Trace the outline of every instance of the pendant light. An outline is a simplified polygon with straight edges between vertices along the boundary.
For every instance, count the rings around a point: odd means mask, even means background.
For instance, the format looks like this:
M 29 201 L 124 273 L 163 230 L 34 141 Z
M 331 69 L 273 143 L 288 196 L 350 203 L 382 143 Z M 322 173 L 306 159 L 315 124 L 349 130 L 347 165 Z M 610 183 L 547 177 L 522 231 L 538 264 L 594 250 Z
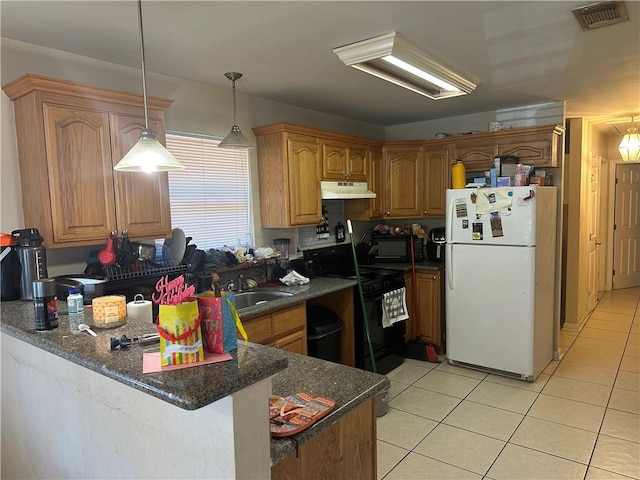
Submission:
M 218 145 L 219 148 L 238 149 L 253 149 L 253 146 L 242 133 L 239 126 L 236 123 L 236 104 L 235 81 L 242 77 L 242 73 L 234 72 L 228 72 L 224 74 L 232 83 L 233 97 L 233 125 L 230 132 Z
M 128 172 L 144 172 L 165 171 L 182 170 L 186 168 L 157 140 L 156 133 L 149 127 L 148 105 L 146 87 L 145 60 L 141 0 L 138 0 L 138 11 L 141 57 L 145 124 L 145 128 L 141 133 L 138 141 L 119 162 L 113 169 L 117 171 Z
M 640 161 L 640 134 L 637 133 L 637 128 L 633 127 L 626 129 L 628 133 L 623 136 L 618 148 L 623 160 L 627 162 L 636 162 Z M 632 121 L 633 123 L 633 116 Z

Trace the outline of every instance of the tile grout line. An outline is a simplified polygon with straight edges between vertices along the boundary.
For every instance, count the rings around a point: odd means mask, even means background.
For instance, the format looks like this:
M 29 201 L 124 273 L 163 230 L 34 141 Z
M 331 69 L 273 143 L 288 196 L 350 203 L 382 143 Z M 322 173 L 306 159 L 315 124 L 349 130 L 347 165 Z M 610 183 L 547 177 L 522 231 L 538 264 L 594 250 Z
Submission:
M 404 392 L 408 387 L 412 387 L 459 399 L 459 401 L 448 414 L 443 417 L 442 420 L 438 421 L 435 427 L 428 432 L 425 436 L 421 438 L 415 446 L 409 450 L 407 452 L 385 475 L 382 480 L 386 479 L 391 472 L 411 453 L 414 453 L 423 457 L 432 459 L 447 465 L 478 475 L 480 474 L 462 467 L 448 463 L 433 457 L 416 452 L 414 449 L 428 437 L 433 431 L 437 429 L 439 425 L 443 424 L 448 427 L 453 427 L 443 422 L 466 400 L 472 403 L 487 406 L 512 413 L 519 413 L 502 408 L 483 404 L 473 401 L 468 398 L 482 383 L 487 382 L 488 384 L 505 386 L 513 388 L 520 388 L 509 385 L 505 385 L 498 382 L 492 382 L 488 380 L 491 375 L 487 374 L 481 379 L 458 374 L 454 372 L 440 371 L 438 373 L 445 373 L 473 379 L 480 380 L 477 385 L 470 390 L 463 398 L 456 397 L 445 393 L 427 389 L 415 385 L 418 381 L 422 379 L 431 372 L 437 370 L 437 366 L 430 369 L 410 384 L 403 384 L 405 387 Z M 631 323 L 631 328 L 627 332 L 625 344 L 620 360 L 618 362 L 615 375 L 607 401 L 606 405 L 604 407 L 604 413 L 598 428 L 598 432 L 591 432 L 596 434 L 596 440 L 594 443 L 588 463 L 586 464 L 554 454 L 545 452 L 528 447 L 521 447 L 560 459 L 586 466 L 585 474 L 583 478 L 587 476 L 599 437 L 606 434 L 601 433 L 605 417 L 609 408 L 619 411 L 610 407 L 609 406 L 615 385 L 619 375 L 624 355 L 629 345 L 629 341 L 634 322 L 636 322 L 635 313 Z M 557 369 L 566 358 L 566 355 L 558 364 L 554 370 L 549 376 L 547 381 L 540 391 L 536 392 L 534 391 L 536 395 L 533 401 L 514 430 L 506 441 L 487 435 L 469 430 L 459 427 L 454 427 L 478 435 L 505 442 L 503 446 L 498 454 L 482 476 L 484 478 L 490 478 L 487 475 L 505 449 L 508 444 L 519 446 L 511 441 L 515 433 L 529 415 L 530 411 L 537 400 L 539 399 L 548 383 L 553 378 L 557 371 Z M 567 354 L 574 345 L 575 341 L 581 336 L 583 328 L 586 328 L 593 314 L 597 308 L 597 304 L 596 307 L 589 315 L 589 317 L 570 345 L 567 349 Z M 552 422 L 549 420 L 539 419 L 551 423 L 555 423 L 573 428 L 590 432 L 590 430 L 583 429 L 569 425 L 565 425 L 557 422 Z M 634 312 L 640 311 L 640 297 L 638 297 Z M 582 381 L 568 377 L 559 376 L 555 378 L 566 378 L 571 380 Z M 588 405 L 601 406 L 575 400 L 573 400 Z M 592 367 L 595 365 L 583 364 L 580 362 L 574 362 Z M 585 383 L 591 383 L 595 385 L 600 385 L 593 382 L 586 381 Z M 554 396 L 556 395 L 544 394 L 557 398 L 565 398 Z M 427 417 L 422 417 L 435 422 L 436 421 Z M 528 389 L 521 389 L 527 391 L 533 391 Z M 606 312 L 609 313 L 619 313 L 617 312 Z M 590 337 L 581 337 L 585 339 Z M 414 415 L 410 412 L 404 412 Z M 533 419 L 538 417 L 529 417 Z M 610 470 L 602 469 L 606 471 Z M 446 363 L 446 358 L 444 360 Z

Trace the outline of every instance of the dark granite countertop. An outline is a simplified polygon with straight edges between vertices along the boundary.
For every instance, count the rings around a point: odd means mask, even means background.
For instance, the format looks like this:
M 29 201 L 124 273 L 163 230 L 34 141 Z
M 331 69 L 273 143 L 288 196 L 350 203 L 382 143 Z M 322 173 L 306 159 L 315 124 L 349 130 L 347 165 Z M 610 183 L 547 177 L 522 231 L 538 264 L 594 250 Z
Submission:
M 440 271 L 444 270 L 444 263 L 435 262 L 427 260 L 422 262 L 416 263 L 416 271 Z M 377 263 L 371 266 L 378 268 L 383 268 L 396 269 L 401 270 L 407 273 L 411 272 L 411 263 Z
M 306 300 L 341 290 L 346 289 L 350 289 L 357 285 L 357 280 L 322 277 L 317 277 L 312 279 L 309 283 L 304 285 L 271 287 L 269 290 L 275 290 L 292 293 L 293 296 L 283 297 L 260 304 L 238 310 L 238 314 L 242 320 L 246 320 L 298 304 Z
M 95 329 L 97 339 L 77 329 L 77 323 L 93 324 L 91 308 L 86 308 L 84 316 L 68 316 L 65 301 L 58 301 L 60 317 L 59 327 L 51 331 L 39 332 L 34 329 L 33 308 L 32 302 L 14 301 L 0 303 L 0 331 L 94 371 L 187 410 L 195 410 L 273 375 L 273 393 L 284 396 L 298 392 L 306 392 L 315 396 L 325 396 L 336 401 L 336 409 L 308 429 L 292 437 L 273 439 L 271 443 L 272 465 L 277 463 L 296 450 L 296 446 L 307 442 L 351 411 L 389 386 L 387 377 L 354 368 L 251 343 L 246 346 L 240 341 L 237 350 L 233 351 L 231 361 L 178 370 L 148 374 L 142 374 L 142 357 L 144 352 L 158 351 L 158 345 L 134 345 L 125 350 L 110 351 L 110 338 L 126 335 L 131 338 L 155 332 L 155 325 L 130 321 L 121 327 L 109 329 Z M 354 280 L 317 277 L 307 285 L 275 288 L 295 295 L 239 310 L 240 317 L 245 320 L 297 304 L 306 300 L 344 289 L 350 289 L 358 283 Z
M 299 392 L 305 392 L 313 396 L 322 396 L 333 399 L 336 403 L 336 407 L 331 413 L 303 431 L 290 437 L 278 438 L 273 438 L 271 442 L 271 458 L 274 465 L 296 451 L 296 447 L 308 442 L 321 432 L 338 421 L 342 417 L 390 386 L 390 380 L 385 376 L 339 364 L 287 352 L 283 352 L 287 357 L 289 364 L 288 368 L 277 374 L 273 380 L 273 391 L 275 395 L 285 396 Z
M 287 367 L 287 359 L 281 350 L 250 343 L 246 346 L 240 341 L 238 349 L 231 352 L 232 360 L 218 363 L 170 371 L 146 374 L 142 373 L 143 352 L 158 352 L 158 344 L 134 345 L 124 350 L 110 351 L 110 338 L 125 335 L 131 338 L 157 331 L 152 323 L 129 322 L 121 327 L 109 329 L 93 329 L 99 335 L 95 338 L 77 330 L 77 324 L 82 322 L 93 325 L 91 308 L 86 308 L 83 321 L 77 320 L 66 313 L 66 302 L 59 301 L 59 327 L 53 330 L 40 332 L 35 330 L 33 304 L 25 301 L 2 302 L 0 331 L 108 377 L 184 409 L 194 410 L 205 406 L 273 375 Z

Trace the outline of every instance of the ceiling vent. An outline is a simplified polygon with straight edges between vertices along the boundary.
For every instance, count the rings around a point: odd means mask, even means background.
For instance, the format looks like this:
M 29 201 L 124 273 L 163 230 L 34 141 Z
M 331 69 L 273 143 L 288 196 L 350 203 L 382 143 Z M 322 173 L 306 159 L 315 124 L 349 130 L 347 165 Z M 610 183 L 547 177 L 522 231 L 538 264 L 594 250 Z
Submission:
M 629 18 L 623 1 L 604 1 L 583 6 L 572 10 L 583 30 L 591 30 L 623 22 L 629 20 Z

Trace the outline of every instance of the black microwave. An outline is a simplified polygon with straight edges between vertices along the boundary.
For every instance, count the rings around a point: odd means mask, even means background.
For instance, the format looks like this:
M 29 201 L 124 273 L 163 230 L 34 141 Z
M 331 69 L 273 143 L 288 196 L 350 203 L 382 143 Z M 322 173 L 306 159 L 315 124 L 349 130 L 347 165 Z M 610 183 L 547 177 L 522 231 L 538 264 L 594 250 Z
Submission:
M 374 234 L 372 236 L 372 244 L 376 262 L 388 262 L 409 263 L 412 261 L 411 250 L 411 235 Z M 414 236 L 414 252 L 415 262 L 421 262 L 424 260 L 423 251 L 423 239 Z

